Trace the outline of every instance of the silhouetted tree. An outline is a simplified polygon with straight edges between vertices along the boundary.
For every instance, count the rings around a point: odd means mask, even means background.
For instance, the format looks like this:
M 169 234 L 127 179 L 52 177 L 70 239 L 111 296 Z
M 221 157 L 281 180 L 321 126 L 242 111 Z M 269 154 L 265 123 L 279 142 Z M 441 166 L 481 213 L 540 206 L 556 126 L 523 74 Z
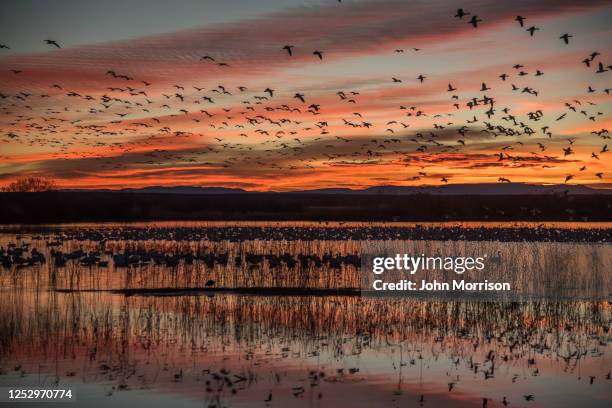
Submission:
M 46 178 L 40 177 L 31 176 L 18 179 L 14 181 L 2 190 L 8 192 L 37 192 L 48 191 L 53 190 L 57 188 L 55 181 Z

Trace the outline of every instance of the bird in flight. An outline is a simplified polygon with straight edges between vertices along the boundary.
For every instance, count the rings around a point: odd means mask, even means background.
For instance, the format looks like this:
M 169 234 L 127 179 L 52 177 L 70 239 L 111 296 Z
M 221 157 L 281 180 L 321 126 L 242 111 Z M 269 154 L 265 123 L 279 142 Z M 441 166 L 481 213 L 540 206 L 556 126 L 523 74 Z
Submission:
M 282 48 L 288 52 L 289 56 L 290 56 L 294 55 L 292 53 L 292 49 L 295 47 L 292 45 L 286 45 Z
M 482 22 L 482 19 L 478 19 L 476 15 L 474 15 L 470 21 L 467 23 L 470 24 L 475 28 L 477 28 L 478 24 L 478 23 Z
M 457 11 L 457 14 L 456 12 L 455 17 L 461 19 L 465 16 L 472 14 L 468 12 L 463 12 L 465 11 L 461 8 L 460 7 Z
M 524 27 L 524 21 L 526 18 L 522 16 L 518 15 L 517 17 L 516 15 L 515 21 L 519 22 L 520 26 L 523 27 Z
M 313 56 L 314 55 L 318 56 L 321 61 L 323 58 L 323 52 L 321 51 L 316 50 L 313 52 Z
M 559 38 L 563 40 L 566 43 L 564 44 L 569 44 L 569 38 L 572 38 L 573 36 L 567 33 L 566 33 L 559 37 Z
M 532 26 L 530 27 L 525 31 L 528 31 L 533 38 L 534 33 L 540 29 L 534 26 Z
M 61 47 L 58 43 L 57 41 L 53 40 L 45 40 L 45 43 L 49 45 L 52 45 L 58 48 L 62 48 Z

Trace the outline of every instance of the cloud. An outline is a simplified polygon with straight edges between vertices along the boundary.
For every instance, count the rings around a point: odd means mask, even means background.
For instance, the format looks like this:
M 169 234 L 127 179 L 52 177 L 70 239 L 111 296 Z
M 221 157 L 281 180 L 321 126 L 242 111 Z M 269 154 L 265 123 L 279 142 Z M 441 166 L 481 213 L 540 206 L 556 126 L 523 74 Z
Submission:
M 441 0 L 412 2 L 387 0 L 355 2 L 346 7 L 333 4 L 299 7 L 240 21 L 134 39 L 0 58 L 0 83 L 4 99 L 0 99 L 0 142 L 8 147 L 0 171 L 0 180 L 31 172 L 42 172 L 72 183 L 134 183 L 136 177 L 143 183 L 161 179 L 164 183 L 203 180 L 218 183 L 238 183 L 241 178 L 259 188 L 333 182 L 356 183 L 348 177 L 370 180 L 374 163 L 384 168 L 384 180 L 408 166 L 440 166 L 440 172 L 458 171 L 458 176 L 469 177 L 468 170 L 480 171 L 542 166 L 543 160 L 525 156 L 538 139 L 482 132 L 484 119 L 519 131 L 521 127 L 501 120 L 503 107 L 530 127 L 545 123 L 528 121 L 526 113 L 541 108 L 553 132 L 577 135 L 606 125 L 607 119 L 586 127 L 580 114 L 569 113 L 564 122 L 552 122 L 557 113 L 566 110 L 567 91 L 549 71 L 563 69 L 563 76 L 582 86 L 584 68 L 580 63 L 580 49 L 547 50 L 523 54 L 524 44 L 511 44 L 504 58 L 519 56 L 532 72 L 535 66 L 547 72 L 543 79 L 511 77 L 521 86 L 534 81 L 542 94 L 538 98 L 511 92 L 509 83 L 498 80 L 499 71 L 512 69 L 505 62 L 488 56 L 488 51 L 500 52 L 495 42 L 519 12 L 538 24 L 546 17 L 577 13 L 610 4 L 606 1 L 531 1 L 503 2 L 467 0 L 458 7 Z M 468 111 L 466 101 L 482 97 L 481 77 L 491 86 L 498 116 L 486 119 L 482 105 Z M 452 15 L 460 6 L 485 20 L 477 30 Z M 609 98 L 602 94 L 589 98 L 604 106 L 583 105 L 590 115 L 604 108 Z M 499 149 L 509 145 L 514 159 L 497 163 Z M 457 88 L 457 111 L 446 88 L 450 77 Z M 463 136 L 457 129 L 476 114 L 479 120 Z M 267 85 L 277 90 L 273 99 L 260 100 Z M 548 154 L 562 154 L 559 142 L 550 141 Z M 123 81 L 106 74 L 107 69 L 135 78 Z M 226 68 L 201 59 L 203 54 L 229 64 Z M 394 48 L 406 48 L 406 54 L 390 63 Z M 420 68 L 427 68 L 427 80 L 422 84 L 415 80 Z M 392 83 L 389 73 L 396 69 L 405 82 Z M 567 169 L 575 160 L 546 161 Z M 286 43 L 295 45 L 293 58 L 280 48 Z M 409 54 L 411 45 L 424 46 L 426 52 Z M 311 54 L 314 49 L 324 50 L 323 62 Z M 306 104 L 292 97 L 295 92 L 305 93 Z M 321 106 L 316 115 L 308 111 L 311 102 Z M 343 89 L 350 97 L 342 100 L 335 92 Z M 580 139 L 581 149 L 596 137 Z M 239 84 L 250 88 L 244 92 L 236 89 Z M 418 146 L 426 146 L 426 152 L 417 153 Z M 23 69 L 15 76 L 9 69 Z M 220 93 L 219 84 L 230 92 Z M 430 46 L 438 53 L 427 54 Z M 567 69 L 568 59 L 576 63 Z M 49 87 L 56 82 L 62 89 Z
M 385 0 L 353 3 L 348 7 L 326 6 L 300 7 L 241 21 L 219 24 L 209 27 L 149 36 L 144 38 L 89 45 L 37 54 L 10 56 L 0 60 L 2 65 L 30 69 L 47 77 L 66 78 L 76 69 L 81 79 L 94 79 L 86 76 L 111 68 L 132 75 L 154 76 L 157 81 L 169 76 L 168 81 L 199 74 L 215 76 L 260 74 L 282 66 L 297 66 L 314 58 L 312 50 L 324 50 L 326 60 L 370 53 L 381 47 L 387 47 L 407 41 L 425 44 L 464 34 L 472 34 L 474 30 L 466 22 L 452 17 L 456 8 L 441 0 L 411 3 L 400 1 Z M 507 2 L 474 0 L 462 2 L 461 7 L 484 18 L 483 29 L 488 29 L 515 16 L 518 10 L 533 19 L 566 13 L 574 13 L 609 4 L 606 0 L 587 0 L 579 2 L 547 0 L 536 2 L 526 0 Z M 218 61 L 230 63 L 232 69 L 227 69 L 199 61 L 203 55 L 210 55 Z M 286 42 L 296 46 L 294 57 L 288 57 L 281 48 Z

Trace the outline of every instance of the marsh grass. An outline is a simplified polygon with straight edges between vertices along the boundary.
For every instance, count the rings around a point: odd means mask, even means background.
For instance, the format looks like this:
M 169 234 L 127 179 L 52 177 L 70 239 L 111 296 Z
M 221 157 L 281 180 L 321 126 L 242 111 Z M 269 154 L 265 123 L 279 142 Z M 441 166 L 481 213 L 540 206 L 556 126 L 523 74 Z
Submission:
M 284 261 L 273 267 L 266 258 L 259 264 L 247 263 L 247 254 L 275 256 L 281 257 L 286 254 L 297 261 L 299 255 L 359 256 L 364 248 L 370 253 L 384 253 L 389 252 L 431 256 L 480 256 L 487 254 L 486 267 L 482 272 L 470 271 L 456 277 L 511 282 L 513 287 L 531 294 L 552 293 L 563 288 L 571 294 L 584 293 L 606 298 L 612 291 L 612 246 L 608 244 L 583 243 L 434 241 L 271 241 L 256 240 L 240 242 L 218 241 L 110 241 L 101 243 L 94 241 L 64 241 L 61 251 L 68 252 L 77 250 L 101 252 L 103 259 L 111 261 L 108 267 L 82 266 L 76 261 L 68 261 L 65 267 L 56 267 L 51 260 L 50 249 L 41 244 L 38 248 L 48 259 L 46 264 L 23 268 L 0 269 L 0 283 L 6 286 L 46 287 L 76 289 L 201 288 L 210 280 L 215 281 L 215 287 L 235 288 L 250 287 L 288 287 L 330 289 L 364 287 L 363 277 L 371 279 L 373 275 L 351 264 L 344 263 L 333 268 L 327 261 L 318 266 L 312 261 L 305 265 L 299 262 L 290 268 Z M 227 254 L 227 265 L 216 263 L 211 268 L 199 259 L 189 263 L 182 260 L 175 266 L 157 265 L 152 262 L 116 268 L 109 254 L 124 253 L 152 253 L 168 254 L 191 254 L 196 257 L 208 254 Z M 414 277 L 429 280 L 450 278 L 447 272 L 422 270 Z
M 76 376 L 81 382 L 109 384 L 118 389 L 162 387 L 177 392 L 181 382 L 190 382 L 202 393 L 207 380 L 215 386 L 206 394 L 205 403 L 231 401 L 234 391 L 262 401 L 269 389 L 282 390 L 297 365 L 302 374 L 290 385 L 303 386 L 314 370 L 326 373 L 329 387 L 354 378 L 354 384 L 364 384 L 375 375 L 366 370 L 384 361 L 390 364 L 383 369 L 384 376 L 396 376 L 402 363 L 412 382 L 426 381 L 446 387 L 449 372 L 467 378 L 479 378 L 485 391 L 498 376 L 502 382 L 505 373 L 519 372 L 529 379 L 537 368 L 551 385 L 561 376 L 570 376 L 575 381 L 584 366 L 597 367 L 598 382 L 609 369 L 605 363 L 610 353 L 612 306 L 606 301 L 564 301 L 492 302 L 309 296 L 120 296 L 105 292 L 57 293 L 53 288 L 99 289 L 181 287 L 198 287 L 213 278 L 218 286 L 359 287 L 361 273 L 358 267 L 303 266 L 273 268 L 265 262 L 255 269 L 243 262 L 236 266 L 232 258 L 246 254 L 358 254 L 364 245 L 371 248 L 390 242 L 364 241 L 252 241 L 236 242 L 106 241 L 65 241 L 59 249 L 65 252 L 81 249 L 113 253 L 129 251 L 158 251 L 166 253 L 229 253 L 229 265 L 210 268 L 197 260 L 192 266 L 182 261 L 175 267 L 148 265 L 126 267 L 85 267 L 72 260 L 60 268 L 50 262 L 32 267 L 0 269 L 0 373 L 34 374 L 55 380 Z M 527 280 L 534 271 L 540 271 L 539 284 L 546 285 L 553 274 L 569 279 L 572 270 L 579 270 L 587 285 L 610 276 L 609 246 L 544 243 L 452 242 L 402 241 L 403 248 L 429 253 L 486 253 L 498 256 L 488 272 L 502 275 L 516 271 L 504 262 L 509 258 L 525 269 L 516 278 Z M 249 379 L 241 385 L 223 386 L 213 376 L 235 380 L 234 373 Z M 527 381 L 515 385 L 520 392 L 531 392 Z M 49 256 L 49 249 L 40 244 L 40 250 Z M 475 391 L 466 384 L 467 392 Z
M 403 241 L 383 242 L 379 241 L 364 245 L 365 253 L 362 257 L 362 289 L 371 289 L 374 279 L 382 279 L 386 282 L 393 282 L 405 279 L 445 282 L 464 279 L 471 282 L 509 282 L 513 291 L 507 295 L 525 298 L 536 297 L 586 299 L 605 299 L 611 297 L 612 290 L 612 246 L 608 244 L 576 243 L 525 242 L 457 241 Z M 393 256 L 397 254 L 407 254 L 411 256 L 442 257 L 484 257 L 484 267 L 481 271 L 474 269 L 459 274 L 451 270 L 437 269 L 423 269 L 411 274 L 396 270 L 386 271 L 379 275 L 372 273 L 372 256 Z

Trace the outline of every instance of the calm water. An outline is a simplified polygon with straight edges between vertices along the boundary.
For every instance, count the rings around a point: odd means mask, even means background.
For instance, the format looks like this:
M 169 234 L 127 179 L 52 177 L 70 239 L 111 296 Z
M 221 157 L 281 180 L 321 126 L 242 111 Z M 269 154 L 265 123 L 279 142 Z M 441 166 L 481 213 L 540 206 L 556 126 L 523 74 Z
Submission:
M 369 299 L 356 296 L 249 296 L 236 294 L 141 296 L 116 295 L 106 289 L 135 288 L 201 287 L 211 279 L 218 286 L 263 286 L 359 287 L 358 267 L 351 261 L 369 241 L 339 240 L 284 241 L 275 239 L 199 241 L 121 239 L 121 233 L 108 240 L 92 234 L 65 235 L 65 230 L 183 227 L 187 224 L 155 224 L 135 225 L 75 225 L 6 231 L 0 234 L 0 247 L 24 248 L 24 258 L 30 258 L 34 247 L 46 261 L 0 267 L 0 385 L 56 384 L 77 387 L 78 406 L 220 406 L 390 407 L 421 406 L 482 406 L 485 397 L 489 407 L 503 406 L 504 396 L 509 406 L 610 406 L 612 398 L 610 330 L 612 307 L 608 301 L 455 302 L 408 299 Z M 450 246 L 480 245 L 503 257 L 519 257 L 528 244 L 525 267 L 563 268 L 542 263 L 553 253 L 566 252 L 573 258 L 595 257 L 609 267 L 610 243 L 535 242 L 526 244 L 490 241 L 472 242 L 417 242 L 438 249 Z M 606 224 L 590 225 L 547 225 L 556 229 L 611 228 Z M 139 255 L 125 267 L 115 265 L 116 254 Z M 56 264 L 55 257 L 58 253 L 81 255 Z M 370 225 L 333 224 L 332 228 L 364 228 Z M 301 228 L 313 225 L 292 223 L 288 227 Z M 209 229 L 228 225 L 205 223 Z M 68 293 L 55 290 L 68 288 L 78 290 Z M 189 228 L 203 228 L 202 224 L 189 224 Z M 452 228 L 470 227 L 452 223 Z

